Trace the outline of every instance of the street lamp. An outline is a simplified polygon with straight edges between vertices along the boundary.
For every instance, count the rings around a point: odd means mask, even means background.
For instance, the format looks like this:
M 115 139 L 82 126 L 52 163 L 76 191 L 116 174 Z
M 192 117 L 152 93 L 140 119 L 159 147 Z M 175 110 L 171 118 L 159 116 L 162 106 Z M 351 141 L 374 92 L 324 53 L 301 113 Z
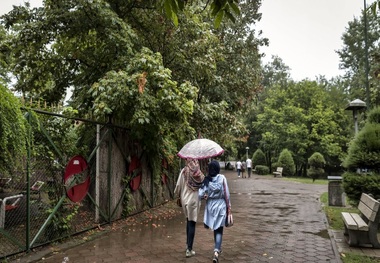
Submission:
M 368 50 L 368 30 L 367 13 L 367 9 L 366 0 L 364 0 L 364 23 L 365 23 L 364 27 L 364 31 L 365 49 L 365 82 L 366 96 L 366 100 L 368 108 L 370 109 L 370 101 L 369 82 L 369 69 Z
M 350 102 L 345 109 L 346 110 L 351 110 L 353 111 L 353 115 L 355 126 L 355 135 L 357 135 L 358 131 L 358 127 L 357 114 L 358 110 L 360 110 L 366 108 L 366 103 L 362 101 L 359 99 L 355 99 L 355 100 Z
M 248 155 L 249 147 L 247 145 L 246 150 L 246 159 L 248 159 Z

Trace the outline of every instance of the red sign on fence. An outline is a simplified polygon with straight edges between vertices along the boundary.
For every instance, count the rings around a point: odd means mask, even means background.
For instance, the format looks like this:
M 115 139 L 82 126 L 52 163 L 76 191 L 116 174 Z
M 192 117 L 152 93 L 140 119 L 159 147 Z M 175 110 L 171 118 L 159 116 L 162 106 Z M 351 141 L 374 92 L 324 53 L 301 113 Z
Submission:
M 88 166 L 87 162 L 84 157 L 78 155 L 71 158 L 67 165 L 65 169 L 64 178 L 64 183 L 66 187 L 66 192 L 69 199 L 74 202 L 80 202 L 86 195 L 88 191 L 90 183 L 90 178 Z

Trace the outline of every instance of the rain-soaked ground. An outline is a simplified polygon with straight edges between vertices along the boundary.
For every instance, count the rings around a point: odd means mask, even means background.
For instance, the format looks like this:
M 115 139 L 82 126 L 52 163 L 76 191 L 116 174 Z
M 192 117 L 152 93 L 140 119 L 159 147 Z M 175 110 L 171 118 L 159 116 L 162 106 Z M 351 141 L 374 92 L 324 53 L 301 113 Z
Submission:
M 223 251 L 220 257 L 220 262 L 270 262 L 274 263 L 313 262 L 340 262 L 328 233 L 324 214 L 321 209 L 319 198 L 322 193 L 327 191 L 327 185 L 302 184 L 271 177 L 255 176 L 251 178 L 237 178 L 237 174 L 232 171 L 222 171 L 227 177 L 231 194 L 232 210 L 235 223 L 231 228 L 225 228 L 223 239 Z M 213 240 L 212 231 L 205 229 L 202 222 L 203 216 L 203 205 L 198 220 L 194 248 L 196 255 L 190 258 L 185 257 L 186 240 L 185 221 L 180 208 L 175 206 L 173 201 L 160 208 L 117 224 L 123 228 L 117 227 L 98 238 L 75 247 L 63 249 L 59 246 L 53 248 L 55 252 L 48 255 L 42 251 L 33 253 L 14 262 L 43 262 L 48 263 L 67 262 L 71 263 L 102 262 L 212 262 Z

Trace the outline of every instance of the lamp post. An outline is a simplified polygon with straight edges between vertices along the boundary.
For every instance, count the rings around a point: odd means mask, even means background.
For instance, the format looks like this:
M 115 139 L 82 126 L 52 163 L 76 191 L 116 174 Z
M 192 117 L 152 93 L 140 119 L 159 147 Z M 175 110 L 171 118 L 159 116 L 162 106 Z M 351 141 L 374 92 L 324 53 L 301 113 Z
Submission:
M 247 145 L 246 150 L 246 159 L 248 159 L 248 155 L 249 147 Z
M 366 0 L 364 0 L 364 32 L 365 50 L 365 80 L 366 98 L 366 102 L 369 109 L 370 107 L 370 102 L 369 83 L 369 70 L 368 51 L 368 28 L 367 15 L 367 11 Z
M 346 110 L 351 110 L 353 111 L 353 115 L 355 128 L 355 136 L 357 135 L 358 131 L 358 127 L 357 114 L 358 110 L 359 110 L 363 109 L 367 107 L 365 102 L 364 102 L 359 99 L 355 99 L 355 100 L 350 102 L 345 109 Z

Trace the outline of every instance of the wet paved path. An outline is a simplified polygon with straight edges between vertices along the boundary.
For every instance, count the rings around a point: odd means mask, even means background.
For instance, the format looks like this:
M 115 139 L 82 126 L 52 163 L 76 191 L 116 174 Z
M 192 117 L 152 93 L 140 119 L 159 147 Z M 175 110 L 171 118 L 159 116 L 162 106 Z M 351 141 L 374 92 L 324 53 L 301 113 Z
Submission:
M 224 229 L 222 252 L 220 256 L 220 262 L 269 262 L 277 263 L 312 262 L 341 262 L 336 254 L 327 231 L 326 220 L 319 201 L 319 197 L 323 192 L 327 192 L 327 185 L 321 185 L 303 184 L 285 181 L 278 178 L 254 176 L 248 179 L 237 178 L 236 173 L 231 171 L 221 171 L 226 175 L 230 189 L 233 215 L 235 223 L 233 227 Z M 68 263 L 133 262 L 212 262 L 213 240 L 212 231 L 205 229 L 201 220 L 197 224 L 196 234 L 194 243 L 195 257 L 185 258 L 185 220 L 180 212 L 182 208 L 172 207 L 177 212 L 173 216 L 161 217 L 148 223 L 141 223 L 134 226 L 112 231 L 96 239 L 72 248 L 62 250 L 52 255 L 37 256 L 32 254 L 21 259 L 16 262 L 34 262 L 57 263 L 65 262 L 65 256 Z M 203 219 L 203 205 L 200 220 Z

